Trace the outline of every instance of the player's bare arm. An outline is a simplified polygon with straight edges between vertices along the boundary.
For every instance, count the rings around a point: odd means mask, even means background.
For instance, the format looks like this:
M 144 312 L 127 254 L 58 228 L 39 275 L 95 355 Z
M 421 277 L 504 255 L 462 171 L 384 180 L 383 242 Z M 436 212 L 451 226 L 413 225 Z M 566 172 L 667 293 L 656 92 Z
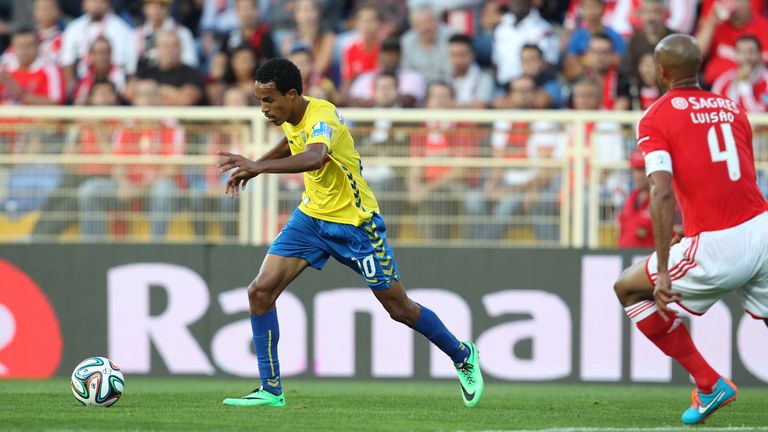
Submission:
M 680 294 L 671 290 L 671 279 L 668 268 L 669 252 L 673 233 L 675 209 L 675 202 L 671 182 L 671 173 L 664 171 L 657 171 L 650 174 L 651 190 L 651 200 L 650 207 L 652 216 L 655 248 L 658 256 L 658 272 L 655 285 L 654 296 L 660 315 L 666 319 L 668 314 L 677 313 L 666 305 L 680 299 Z
M 286 158 L 291 156 L 290 146 L 286 137 L 282 137 L 280 141 L 274 146 L 260 157 L 256 160 L 258 161 L 270 160 Z
M 221 171 L 225 172 L 234 169 L 227 183 L 225 192 L 233 196 L 237 195 L 239 191 L 244 189 L 248 180 L 264 173 L 297 173 L 316 170 L 322 166 L 327 154 L 327 148 L 325 144 L 307 144 L 304 152 L 287 157 L 276 159 L 262 159 L 255 161 L 248 159 L 241 155 L 225 152 L 217 152 L 224 158 L 218 165 Z

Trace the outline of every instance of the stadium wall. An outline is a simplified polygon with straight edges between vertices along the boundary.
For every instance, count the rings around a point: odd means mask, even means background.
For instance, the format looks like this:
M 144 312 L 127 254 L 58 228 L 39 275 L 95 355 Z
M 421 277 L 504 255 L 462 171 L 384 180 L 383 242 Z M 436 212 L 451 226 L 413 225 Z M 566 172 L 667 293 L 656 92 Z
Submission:
M 257 377 L 257 365 L 251 347 L 246 287 L 257 271 L 266 249 L 242 246 L 184 245 L 4 245 L 0 246 L 0 378 L 64 376 L 85 356 L 108 355 L 130 375 L 204 375 Z M 479 347 L 486 377 L 502 381 L 631 382 L 686 383 L 687 375 L 663 356 L 632 327 L 612 293 L 612 283 L 627 264 L 642 257 L 642 252 L 562 250 L 400 248 L 397 252 L 398 263 L 412 297 L 434 309 L 460 338 L 473 337 Z M 331 261 L 323 272 L 307 270 L 278 301 L 281 330 L 280 357 L 283 376 L 410 379 L 453 378 L 451 363 L 413 331 L 392 321 L 354 273 Z M 768 382 L 768 347 L 764 323 L 745 317 L 735 296 L 731 296 L 703 316 L 690 319 L 693 338 L 720 371 L 746 386 Z

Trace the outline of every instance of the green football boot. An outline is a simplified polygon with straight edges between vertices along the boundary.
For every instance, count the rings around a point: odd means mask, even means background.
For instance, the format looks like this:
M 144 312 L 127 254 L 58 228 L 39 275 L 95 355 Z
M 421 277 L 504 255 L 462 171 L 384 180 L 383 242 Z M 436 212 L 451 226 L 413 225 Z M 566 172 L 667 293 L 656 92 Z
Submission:
M 267 391 L 260 387 L 249 394 L 240 398 L 226 398 L 223 402 L 224 405 L 233 406 L 261 406 L 282 407 L 286 405 L 284 394 L 275 395 Z
M 462 342 L 470 351 L 469 355 L 463 363 L 455 365 L 456 371 L 459 378 L 462 396 L 465 406 L 471 408 L 477 406 L 483 396 L 484 388 L 484 384 L 479 362 L 479 357 L 477 348 L 472 342 L 467 341 Z

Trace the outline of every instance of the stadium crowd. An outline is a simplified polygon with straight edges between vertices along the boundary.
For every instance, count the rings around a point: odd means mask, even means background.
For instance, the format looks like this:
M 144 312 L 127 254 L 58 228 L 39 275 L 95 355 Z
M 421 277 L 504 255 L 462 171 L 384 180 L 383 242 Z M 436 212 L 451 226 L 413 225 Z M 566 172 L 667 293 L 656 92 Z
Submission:
M 707 59 L 701 72 L 704 85 L 731 98 L 748 112 L 764 112 L 768 106 L 768 11 L 764 0 L 111 0 L 0 0 L 0 103 L 8 105 L 255 106 L 252 75 L 261 63 L 277 55 L 291 59 L 302 71 L 305 94 L 330 100 L 341 107 L 644 110 L 660 95 L 654 76 L 653 46 L 673 31 L 695 35 Z M 463 212 L 473 216 L 488 215 L 490 222 L 470 228 L 471 238 L 494 239 L 504 235 L 508 216 L 525 212 L 552 217 L 536 226 L 536 237 L 557 240 L 555 208 L 562 179 L 546 170 L 494 170 L 486 176 L 463 176 L 443 167 L 418 167 L 399 177 L 390 167 L 369 167 L 367 175 L 375 189 L 404 190 L 415 213 Z M 221 184 L 219 177 L 204 170 L 190 175 L 163 166 L 148 170 L 86 166 L 38 186 L 44 189 L 77 189 L 77 202 L 59 197 L 12 205 L 54 209 L 75 206 L 86 216 L 79 218 L 81 235 L 103 236 L 106 230 L 104 213 L 145 193 L 153 236 L 163 236 L 175 207 L 169 197 L 179 188 L 191 191 L 191 208 L 232 208 L 195 193 Z M 106 128 L 83 121 L 76 130 L 76 153 L 157 154 L 189 154 L 187 131 L 168 121 Z M 497 122 L 487 136 L 489 157 L 564 157 L 567 141 L 553 123 Z M 475 156 L 479 151 L 463 141 L 481 141 L 477 136 L 452 133 L 463 126 L 437 121 L 407 137 L 411 156 Z M 619 124 L 600 122 L 589 126 L 590 140 L 603 160 L 627 160 Z M 361 146 L 396 140 L 390 121 L 377 121 Z M 61 231 L 43 217 L 35 230 L 45 233 Z M 428 237 L 443 237 L 448 227 L 432 226 Z M 282 189 L 301 188 L 288 177 L 280 183 Z M 442 202 L 460 202 L 461 210 L 440 207 Z M 21 167 L 22 184 L 34 166 Z M 231 144 L 228 137 L 215 139 L 207 144 Z M 616 180 L 608 176 L 604 189 L 610 192 Z
M 534 108 L 571 108 L 574 83 L 591 80 L 600 90 L 600 109 L 644 109 L 658 96 L 650 54 L 655 43 L 670 32 L 694 33 L 708 59 L 701 75 L 705 84 L 738 100 L 748 111 L 765 111 L 768 80 L 764 62 L 768 59 L 768 22 L 764 0 L 403 0 L 399 1 L 337 0 L 99 0 L 0 1 L 0 35 L 2 82 L 0 101 L 5 104 L 93 104 L 89 97 L 95 81 L 107 81 L 114 85 L 120 104 L 135 105 L 137 83 L 150 79 L 159 85 L 159 106 L 222 105 L 225 91 L 232 88 L 246 92 L 248 103 L 253 105 L 251 75 L 262 62 L 277 55 L 290 58 L 303 69 L 307 94 L 329 99 L 340 106 L 374 106 L 377 77 L 389 74 L 396 76 L 398 107 L 424 107 L 428 84 L 445 81 L 452 89 L 451 107 L 508 108 L 515 78 L 529 77 L 533 80 Z

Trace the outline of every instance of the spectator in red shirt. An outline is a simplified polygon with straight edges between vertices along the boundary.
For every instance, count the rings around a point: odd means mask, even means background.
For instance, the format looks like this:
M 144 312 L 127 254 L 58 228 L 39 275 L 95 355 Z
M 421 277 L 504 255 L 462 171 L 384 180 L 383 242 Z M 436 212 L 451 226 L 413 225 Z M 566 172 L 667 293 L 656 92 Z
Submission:
M 29 28 L 17 30 L 13 35 L 11 45 L 18 60 L 17 65 L 9 64 L 3 65 L 0 69 L 0 104 L 43 105 L 59 104 L 63 103 L 65 94 L 63 77 L 59 68 L 56 64 L 45 61 L 39 54 L 37 34 L 34 30 Z
M 651 248 L 655 245 L 652 228 L 652 222 L 649 208 L 650 202 L 650 184 L 645 172 L 645 164 L 644 157 L 641 152 L 636 151 L 631 155 L 630 166 L 635 187 L 626 200 L 619 216 L 619 237 L 618 246 L 622 248 Z
M 91 88 L 96 81 L 105 80 L 112 82 L 120 95 L 125 89 L 127 77 L 124 69 L 120 66 L 112 63 L 111 46 L 109 40 L 104 37 L 99 37 L 92 43 L 87 60 L 89 62 L 87 74 L 78 82 L 74 93 L 73 100 L 74 104 L 79 105 L 86 104 Z
M 725 96 L 735 101 L 748 112 L 765 112 L 768 107 L 768 72 L 761 58 L 761 48 L 760 41 L 752 35 L 743 35 L 737 41 L 735 47 L 735 57 L 737 66 L 722 74 L 715 82 L 712 89 L 714 93 Z
M 57 0 L 35 0 L 31 7 L 32 17 L 34 21 L 34 25 L 37 30 L 40 56 L 49 62 L 58 64 L 62 41 L 62 28 L 59 23 L 61 12 Z M 4 66 L 8 64 L 17 65 L 18 60 L 11 46 L 0 56 L 0 63 Z M 29 25 L 33 24 L 31 21 Z
M 753 35 L 759 40 L 762 47 L 762 56 L 765 61 L 768 57 L 768 18 L 752 13 L 750 0 L 722 0 L 715 3 L 710 12 L 701 22 L 696 36 L 703 56 L 709 56 L 704 69 L 703 81 L 708 84 L 712 84 L 718 77 L 728 70 L 736 66 L 735 59 L 735 45 L 738 38 L 745 35 Z
M 444 221 L 436 220 L 445 215 L 458 214 L 460 201 L 470 186 L 467 168 L 457 167 L 429 165 L 412 167 L 408 174 L 408 199 L 415 209 L 425 227 L 426 239 L 448 239 L 450 234 L 450 225 Z M 473 155 L 478 138 L 467 131 L 461 131 L 461 125 L 447 121 L 433 121 L 427 123 L 423 129 L 414 133 L 411 139 L 411 156 L 418 158 L 449 157 L 468 157 Z M 455 107 L 453 91 L 450 85 L 444 82 L 434 82 L 428 86 L 425 109 L 449 109 Z
M 259 60 L 265 60 L 275 57 L 275 44 L 268 25 L 262 21 L 258 0 L 236 0 L 234 9 L 241 27 L 232 31 L 222 44 L 219 55 L 227 55 L 244 44 L 251 47 Z
M 111 173 L 111 166 L 104 164 L 80 164 L 72 166 L 65 173 L 62 182 L 41 208 L 41 216 L 38 220 L 32 232 L 33 238 L 51 240 L 51 238 L 59 235 L 77 221 L 71 216 L 78 213 L 78 199 L 72 195 L 86 181 L 97 178 L 108 179 Z M 83 119 L 72 124 L 67 131 L 64 153 L 70 155 L 106 155 L 112 152 L 113 137 L 115 123 L 102 120 Z M 113 83 L 107 80 L 97 80 L 90 87 L 85 103 L 90 106 L 114 106 L 119 105 L 119 98 L 117 90 Z
M 138 201 L 149 213 L 152 237 L 158 239 L 165 235 L 171 218 L 179 206 L 178 190 L 184 183 L 178 175 L 179 165 L 141 164 L 115 165 L 109 178 L 94 178 L 83 183 L 78 190 L 78 205 L 81 213 L 80 222 L 80 233 L 86 239 L 103 239 L 107 232 L 107 214 L 108 210 L 129 209 Z M 173 156 L 184 154 L 184 132 L 173 121 L 147 121 L 132 122 L 116 132 L 114 154 L 119 155 Z M 160 94 L 158 83 L 151 80 L 137 81 L 134 96 L 134 104 L 138 106 L 158 106 Z
M 342 94 L 346 95 L 354 79 L 362 73 L 377 70 L 379 66 L 379 54 L 381 42 L 380 36 L 381 32 L 381 14 L 378 8 L 373 4 L 367 4 L 359 7 L 355 14 L 355 26 L 357 33 L 342 52 L 341 61 Z
M 379 36 L 381 27 L 381 18 L 380 13 L 376 6 L 372 4 L 367 4 L 359 8 L 355 15 L 355 26 L 357 33 L 344 50 L 342 57 L 342 66 L 341 74 L 344 81 L 351 81 L 363 72 L 372 71 L 378 69 L 378 60 L 381 41 Z

